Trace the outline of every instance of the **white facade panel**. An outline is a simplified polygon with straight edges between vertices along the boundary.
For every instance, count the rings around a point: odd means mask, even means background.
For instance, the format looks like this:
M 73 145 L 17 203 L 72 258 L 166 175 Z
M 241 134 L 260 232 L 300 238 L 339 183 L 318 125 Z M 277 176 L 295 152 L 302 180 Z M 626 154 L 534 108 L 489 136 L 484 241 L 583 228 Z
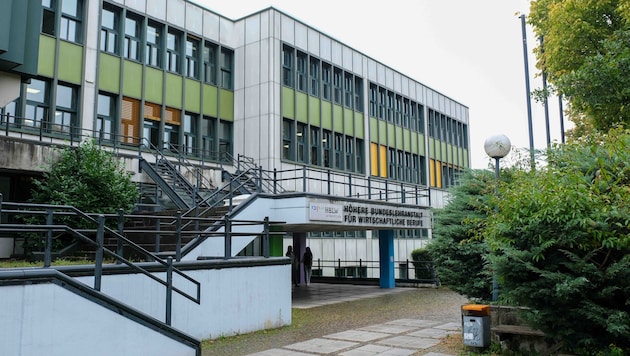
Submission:
M 360 52 L 353 51 L 352 54 L 352 66 L 354 73 L 362 77 L 366 77 L 363 69 L 363 62 L 364 56 L 359 53 Z
M 260 35 L 259 35 L 261 39 L 265 39 L 269 37 L 272 33 L 271 28 L 271 20 L 272 12 L 270 11 L 266 11 L 259 14 L 260 23 L 259 27 Z
M 307 51 L 308 49 L 308 28 L 303 24 L 299 22 L 295 21 L 294 20 L 295 32 L 295 43 L 294 41 L 295 47 L 296 47 L 303 51 Z
M 392 70 L 393 74 L 393 89 L 396 93 L 400 93 L 402 90 L 402 75 L 398 72 Z
M 332 60 L 332 42 L 330 38 L 324 35 L 320 35 L 320 57 L 325 61 L 331 62 Z
M 244 118 L 258 117 L 260 113 L 260 87 L 256 85 L 257 86 L 247 86 L 244 91 L 244 102 L 242 103 L 244 107 Z M 251 130 L 255 128 L 246 126 L 242 129 Z M 259 132 L 261 131 L 255 130 L 253 132 Z
M 332 56 L 331 60 L 333 64 L 339 67 L 343 67 L 343 52 L 342 45 L 338 42 L 333 40 L 332 43 Z
M 276 62 L 272 59 L 279 57 L 279 54 L 271 53 L 271 41 L 267 38 L 263 38 L 259 43 L 260 48 L 259 49 L 260 70 L 259 77 L 261 83 L 265 83 L 273 78 L 273 73 L 280 71 L 275 68 L 280 68 L 280 64 L 276 64 Z M 268 108 L 262 113 L 267 113 Z
M 221 17 L 220 20 L 220 25 L 219 40 L 221 44 L 232 48 L 236 48 L 244 45 L 244 21 L 234 22 L 226 18 Z
M 281 39 L 282 41 L 295 46 L 295 20 L 282 14 L 279 14 L 280 18 L 281 34 Z
M 410 79 L 404 76 L 401 76 L 401 91 L 402 95 L 407 97 L 411 96 L 409 95 L 410 89 L 409 91 L 410 83 Z
M 146 12 L 148 15 L 153 17 L 159 20 L 165 21 L 166 19 L 167 6 L 166 5 L 166 0 L 151 0 L 149 4 L 147 4 L 146 8 Z
M 203 35 L 203 9 L 191 3 L 186 3 L 186 28 L 188 32 L 201 36 Z
M 387 67 L 385 67 L 385 86 L 389 89 L 391 90 L 394 86 L 394 72 L 391 68 Z
M 142 13 L 146 12 L 146 0 L 126 0 L 124 2 L 126 6 L 132 9 Z M 123 3 L 123 0 L 116 0 L 116 2 Z
M 186 3 L 182 0 L 168 0 L 167 3 L 167 21 L 170 23 L 183 28 L 185 27 L 186 13 Z
M 308 28 L 308 49 L 309 53 L 313 56 L 318 57 L 320 56 L 320 33 L 317 31 L 310 28 Z
M 378 83 L 378 63 L 370 58 L 368 58 L 367 61 L 367 78 L 372 82 Z
M 381 86 L 387 86 L 386 77 L 386 67 L 382 64 L 377 62 L 376 67 L 377 73 L 377 77 L 376 82 Z
M 236 70 L 237 68 L 241 68 L 241 69 L 245 68 L 246 59 L 245 54 L 245 47 L 240 47 L 235 49 L 234 54 L 234 68 L 236 69 L 233 71 L 234 75 L 234 89 L 237 90 L 242 89 L 245 85 L 245 78 L 246 74 L 244 70 Z M 235 102 L 235 110 L 238 108 Z
M 342 46 L 342 52 L 343 68 L 350 71 L 354 71 L 353 64 L 354 63 L 353 58 L 353 50 L 350 48 L 346 46 Z
M 203 36 L 218 43 L 219 39 L 220 17 L 214 13 L 207 11 L 203 11 Z
M 252 16 L 245 19 L 245 43 L 246 45 L 254 42 L 258 42 L 261 37 L 260 25 L 261 27 L 260 19 L 260 15 L 258 14 L 253 16 Z

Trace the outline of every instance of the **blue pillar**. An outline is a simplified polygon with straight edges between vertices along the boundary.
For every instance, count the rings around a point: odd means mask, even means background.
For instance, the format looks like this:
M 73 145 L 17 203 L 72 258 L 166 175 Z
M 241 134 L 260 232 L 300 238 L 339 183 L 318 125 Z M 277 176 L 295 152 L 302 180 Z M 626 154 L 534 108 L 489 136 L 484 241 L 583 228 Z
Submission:
M 383 230 L 379 232 L 379 250 L 380 272 L 380 288 L 395 288 L 394 242 L 394 230 Z

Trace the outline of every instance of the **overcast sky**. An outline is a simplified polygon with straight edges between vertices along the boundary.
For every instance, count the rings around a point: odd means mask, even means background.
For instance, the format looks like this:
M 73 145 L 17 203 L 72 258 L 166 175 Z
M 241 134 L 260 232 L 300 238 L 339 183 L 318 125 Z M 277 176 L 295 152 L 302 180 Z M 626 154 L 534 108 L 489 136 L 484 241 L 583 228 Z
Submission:
M 528 149 L 529 141 L 522 30 L 519 15 L 529 13 L 529 0 L 312 0 L 192 0 L 228 18 L 236 19 L 272 6 L 361 52 L 469 107 L 471 168 L 487 168 L 490 160 L 485 153 L 483 145 L 486 138 L 496 134 L 506 134 L 514 147 Z M 547 143 L 546 123 L 543 105 L 531 100 L 534 148 L 544 148 Z M 527 46 L 531 89 L 542 88 L 542 81 L 535 66 L 535 58 L 530 54 L 538 42 L 527 25 Z M 549 102 L 549 134 L 552 142 L 561 140 L 558 99 L 554 97 Z M 570 126 L 565 120 L 565 129 Z

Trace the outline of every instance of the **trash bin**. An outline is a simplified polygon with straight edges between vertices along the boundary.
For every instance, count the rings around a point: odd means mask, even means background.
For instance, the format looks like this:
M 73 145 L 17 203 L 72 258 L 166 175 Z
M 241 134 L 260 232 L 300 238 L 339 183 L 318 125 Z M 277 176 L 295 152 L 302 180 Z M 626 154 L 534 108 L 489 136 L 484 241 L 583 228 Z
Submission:
M 462 330 L 463 342 L 465 346 L 470 346 L 484 348 L 488 347 L 490 344 L 490 305 L 468 304 L 462 306 Z

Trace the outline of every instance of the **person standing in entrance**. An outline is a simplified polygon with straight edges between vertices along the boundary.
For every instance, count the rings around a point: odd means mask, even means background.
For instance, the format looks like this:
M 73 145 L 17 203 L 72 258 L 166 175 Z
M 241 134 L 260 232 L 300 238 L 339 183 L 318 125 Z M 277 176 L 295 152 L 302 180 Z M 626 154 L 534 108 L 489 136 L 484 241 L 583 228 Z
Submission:
M 313 255 L 311 251 L 310 247 L 306 247 L 306 249 L 302 259 L 304 267 L 305 278 L 305 282 L 307 286 L 310 284 L 311 275 L 312 271 L 313 259 Z
M 297 255 L 295 254 L 291 245 L 289 245 L 286 252 L 285 256 L 290 258 L 291 260 L 292 272 L 292 283 L 293 281 L 294 286 L 299 287 L 299 259 Z

